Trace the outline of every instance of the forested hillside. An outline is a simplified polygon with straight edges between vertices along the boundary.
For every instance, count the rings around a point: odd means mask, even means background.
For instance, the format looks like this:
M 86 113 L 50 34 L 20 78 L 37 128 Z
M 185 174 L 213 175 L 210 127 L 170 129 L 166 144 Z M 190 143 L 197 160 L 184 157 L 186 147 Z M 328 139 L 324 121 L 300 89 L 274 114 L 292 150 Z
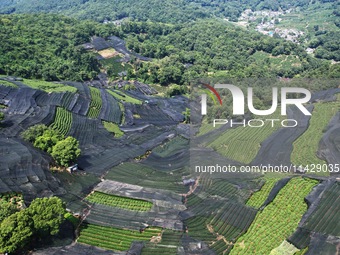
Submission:
M 93 54 L 87 52 L 79 45 L 89 41 L 91 36 L 97 34 L 101 35 L 111 28 L 108 26 L 101 26 L 97 23 L 90 21 L 86 21 L 80 22 L 69 18 L 52 15 L 41 15 L 4 15 L 0 16 L 0 39 L 1 43 L 0 52 L 0 74 L 16 75 L 25 78 L 34 78 L 48 80 L 81 80 L 92 79 L 97 75 L 99 70 L 97 61 Z
M 329 62 L 313 58 L 305 52 L 304 48 L 296 44 L 277 38 L 273 38 L 235 26 L 226 22 L 215 20 L 205 20 L 174 26 L 151 23 L 128 23 L 122 26 L 122 31 L 126 35 L 127 47 L 145 56 L 158 59 L 160 61 L 138 64 L 135 76 L 147 82 L 165 85 L 172 83 L 182 84 L 187 83 L 192 79 L 205 75 L 223 77 L 281 77 L 308 76 L 338 77 L 336 65 L 331 66 Z
M 128 17 L 139 20 L 148 20 L 166 22 L 184 22 L 196 19 L 216 16 L 221 17 L 226 17 L 233 21 L 237 20 L 243 10 L 250 8 L 253 10 L 271 10 L 276 11 L 281 9 L 285 10 L 294 7 L 306 8 L 310 4 L 316 2 L 322 3 L 329 2 L 338 2 L 335 0 L 317 0 L 313 1 L 305 0 L 292 1 L 286 0 L 279 0 L 275 1 L 265 0 L 232 0 L 228 1 L 222 0 L 170 0 L 166 1 L 152 0 L 116 0 L 118 1 L 104 0 L 99 1 L 93 0 L 59 0 L 61 1 L 49 0 L 42 1 L 36 0 L 6 0 L 0 2 L 0 13 L 27 13 L 44 12 L 61 13 L 65 15 L 72 15 L 72 17 L 84 19 L 93 19 L 99 21 L 120 19 L 126 17 Z

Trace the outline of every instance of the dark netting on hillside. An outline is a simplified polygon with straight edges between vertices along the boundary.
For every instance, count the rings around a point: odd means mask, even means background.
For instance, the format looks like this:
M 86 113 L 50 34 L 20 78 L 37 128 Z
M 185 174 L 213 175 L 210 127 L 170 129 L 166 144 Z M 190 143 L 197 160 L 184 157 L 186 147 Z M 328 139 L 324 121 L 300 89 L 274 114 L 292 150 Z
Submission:
M 182 151 L 182 149 L 188 149 L 189 147 L 189 141 L 186 139 L 180 136 L 177 136 L 171 139 L 170 139 L 163 144 L 154 148 L 152 152 L 155 154 L 156 154 L 161 157 L 164 157 L 172 155 Z
M 0 131 L 2 134 L 10 137 L 18 135 L 22 132 L 27 129 L 31 126 L 38 124 L 42 124 L 49 125 L 53 122 L 55 113 L 55 106 L 48 106 L 40 107 L 38 106 L 33 109 L 32 107 L 29 112 L 24 115 L 7 115 L 5 120 L 3 124 L 6 128 Z
M 310 237 L 311 233 L 309 230 L 302 228 L 299 227 L 294 233 L 293 235 L 288 238 L 288 241 L 298 248 L 299 249 L 303 249 L 310 245 L 309 244 L 311 239 Z
M 30 88 L 20 88 L 15 95 L 13 95 L 8 104 L 9 106 L 7 110 L 8 115 L 9 114 L 26 114 L 29 110 L 31 108 L 36 106 L 36 103 L 34 99 L 35 94 L 40 92 L 38 92 Z
M 339 93 L 340 93 L 340 88 L 332 88 L 334 89 L 330 89 L 316 92 L 313 93 L 311 98 L 311 102 L 315 102 L 322 101 L 327 102 L 336 100 L 336 94 Z
M 16 93 L 17 89 L 12 87 L 4 86 L 3 87 L 0 83 L 0 97 L 1 103 L 8 105 L 7 104 L 6 100 L 3 100 L 9 96 L 7 95 L 13 94 L 11 93 Z
M 340 129 L 340 113 L 338 112 L 332 119 L 326 129 L 327 130 L 324 134 L 319 144 L 318 156 L 320 156 L 320 158 L 324 159 L 330 164 L 339 164 L 340 154 L 340 141 L 339 137 Z M 337 174 L 332 172 L 329 174 Z
M 303 227 L 311 231 L 330 235 L 335 236 L 340 236 L 340 222 L 338 219 L 338 213 L 340 209 L 339 197 L 340 197 L 340 182 L 335 182 L 327 188 L 323 193 L 320 201 L 317 206 L 315 210 L 308 219 L 304 223 Z
M 41 91 L 39 91 L 38 94 L 35 99 L 38 105 L 43 106 L 47 105 L 51 105 L 62 106 L 63 96 L 64 98 L 65 93 L 48 93 Z
M 282 128 L 278 130 L 271 135 L 262 143 L 261 142 L 261 147 L 255 159 L 251 163 L 251 165 L 281 165 L 290 166 L 291 162 L 290 158 L 293 150 L 293 142 L 306 131 L 309 125 L 310 116 L 305 116 L 299 109 L 293 106 L 287 108 L 288 114 L 287 119 L 294 119 L 299 121 L 298 127 L 292 128 Z M 311 113 L 314 106 L 308 106 L 307 108 Z
M 151 210 L 146 212 L 131 211 L 113 207 L 97 204 L 93 204 L 90 215 L 85 219 L 90 223 L 102 225 L 123 227 L 138 229 L 143 226 L 143 224 L 177 230 L 182 230 L 183 226 L 179 216 L 180 212 L 185 210 L 186 208 L 182 203 L 180 195 L 167 191 L 149 188 L 144 188 L 140 186 L 127 184 L 113 181 L 105 181 L 98 184 L 98 185 L 94 190 L 108 194 L 145 200 L 153 203 Z
M 65 92 L 63 97 L 62 99 L 61 106 L 65 108 L 66 109 L 72 108 L 70 109 L 72 109 L 75 103 L 77 98 L 76 94 L 69 92 Z
M 163 134 L 165 131 L 165 130 L 156 126 L 152 125 L 148 125 L 147 127 L 146 125 L 144 129 L 138 130 L 134 129 L 133 132 L 126 132 L 126 140 L 125 138 L 126 143 L 140 144 L 147 142 L 147 141 L 156 137 Z
M 146 150 L 134 145 L 128 145 L 112 144 L 112 148 L 105 149 L 98 147 L 91 146 L 91 147 L 84 150 L 78 161 L 79 166 L 89 172 L 96 174 L 101 174 L 110 168 L 118 164 L 127 160 L 145 154 Z
M 308 195 L 305 199 L 305 203 L 306 202 L 308 206 L 308 210 L 307 211 L 302 217 L 299 223 L 299 227 L 303 227 L 305 223 L 317 208 L 322 198 L 323 193 L 324 195 L 325 190 L 328 190 L 335 182 L 335 180 L 330 179 L 325 181 L 324 181 L 319 184 L 315 187 L 313 189 Z
M 66 82 L 65 84 L 72 86 L 77 88 L 77 93 L 76 99 L 74 98 L 70 103 L 68 110 L 78 114 L 86 116 L 89 110 L 91 99 L 90 91 L 87 85 L 81 83 L 73 82 Z
M 152 124 L 162 126 L 166 126 L 173 125 L 177 124 L 177 123 L 162 111 L 157 105 L 144 104 L 142 105 L 135 105 L 135 111 L 134 113 L 139 115 L 140 117 L 141 118 L 136 118 L 134 119 L 134 123 L 138 125 L 145 124 Z
M 340 239 L 337 237 L 332 237 L 320 234 L 321 233 L 313 233 L 311 239 L 310 245 L 309 245 L 307 253 L 304 254 L 309 255 L 313 255 L 317 254 L 328 255 L 333 255 L 338 253 L 338 248 L 340 245 Z
M 182 247 L 179 250 L 177 254 L 180 255 L 216 255 L 216 253 L 211 249 L 209 247 L 204 241 L 203 243 L 200 239 L 192 238 L 190 235 L 186 234 L 185 233 L 181 239 L 181 243 Z
M 56 247 L 50 248 L 34 251 L 31 253 L 34 255 L 47 255 L 45 254 L 52 255 L 126 255 L 126 252 L 115 252 L 106 250 L 92 246 L 88 245 L 84 245 L 79 243 L 75 243 L 70 245 L 61 247 Z
M 48 161 L 47 157 L 43 157 L 40 152 L 34 149 L 29 145 L 18 140 L 12 139 L 0 138 L 0 177 L 1 181 L 0 186 L 0 192 L 6 192 L 11 190 L 23 193 L 25 201 L 30 201 L 36 197 L 47 196 L 54 194 L 60 194 L 64 192 L 64 190 L 60 188 L 59 184 L 56 179 L 52 176 L 48 169 Z
M 184 210 L 185 208 L 182 203 L 181 196 L 172 192 L 168 191 L 161 190 L 149 188 L 145 188 L 137 185 L 133 185 L 109 180 L 105 180 L 97 185 L 94 190 L 109 194 L 122 196 L 126 196 L 134 198 L 147 200 L 150 201 L 154 201 L 157 205 L 158 203 L 157 201 L 166 201 L 166 203 L 161 204 L 163 203 L 159 202 L 159 206 Z
M 72 117 L 72 124 L 70 129 L 69 134 L 74 137 L 78 140 L 81 146 L 83 146 L 89 144 L 96 144 L 97 141 L 93 138 L 97 135 L 98 130 L 98 126 L 101 124 L 99 120 L 93 119 L 89 119 L 84 116 L 73 114 Z M 108 138 L 109 134 L 107 131 L 106 138 L 107 136 Z
M 152 167 L 158 170 L 164 171 L 168 171 L 180 169 L 185 167 L 189 167 L 189 158 L 190 154 L 188 150 L 189 149 L 183 149 L 183 150 L 174 154 L 170 156 L 164 157 L 159 156 L 156 154 L 151 153 L 151 155 L 145 160 L 141 162 L 144 165 Z
M 103 120 L 120 124 L 122 117 L 122 113 L 117 100 L 111 95 L 106 92 L 106 90 L 102 89 L 101 92 L 102 106 L 99 118 Z
M 111 47 L 111 46 L 104 38 L 95 36 L 91 38 L 91 42 L 95 49 L 98 51 Z
M 183 176 L 190 174 L 183 169 L 171 172 L 162 172 L 150 167 L 137 163 L 132 163 L 123 163 L 109 170 L 107 174 L 105 175 L 105 179 L 113 180 L 130 184 L 142 186 L 151 188 L 167 190 L 174 192 L 178 194 L 183 194 L 189 192 L 189 187 L 183 184 Z

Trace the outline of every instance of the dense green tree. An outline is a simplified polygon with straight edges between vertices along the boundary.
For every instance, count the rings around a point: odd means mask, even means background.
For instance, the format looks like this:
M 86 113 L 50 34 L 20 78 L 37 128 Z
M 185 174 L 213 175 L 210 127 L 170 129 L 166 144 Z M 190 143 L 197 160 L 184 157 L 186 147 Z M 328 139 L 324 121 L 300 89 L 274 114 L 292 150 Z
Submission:
M 53 148 L 51 154 L 54 159 L 58 165 L 67 167 L 68 166 L 76 161 L 76 160 L 79 156 L 81 152 L 79 148 L 79 143 L 75 138 L 71 137 L 67 137 L 67 138 L 58 142 L 57 143 Z
M 39 137 L 43 135 L 44 133 L 48 128 L 48 127 L 43 124 L 38 124 L 40 125 L 35 125 L 29 128 L 21 134 L 21 137 L 25 140 L 32 143 L 35 143 L 35 140 Z
M 4 219 L 0 224 L 0 253 L 12 253 L 26 246 L 29 242 L 34 232 L 33 225 L 33 221 L 31 217 L 27 213 L 24 209 L 23 211 L 17 212 Z
M 48 129 L 46 129 L 42 135 L 37 137 L 35 141 L 34 140 L 34 145 L 35 147 L 47 152 L 50 153 L 52 152 L 52 148 L 63 138 L 58 132 L 50 128 Z
M 42 237 L 42 238 L 47 235 L 54 235 L 58 233 L 60 224 L 64 221 L 64 215 L 66 212 L 65 205 L 60 199 L 56 197 L 50 198 L 38 198 L 34 200 L 26 211 L 33 221 L 34 230 L 37 236 Z
M 17 205 L 14 204 L 10 202 L 2 200 L 0 200 L 0 221 L 1 223 L 4 219 L 18 211 Z

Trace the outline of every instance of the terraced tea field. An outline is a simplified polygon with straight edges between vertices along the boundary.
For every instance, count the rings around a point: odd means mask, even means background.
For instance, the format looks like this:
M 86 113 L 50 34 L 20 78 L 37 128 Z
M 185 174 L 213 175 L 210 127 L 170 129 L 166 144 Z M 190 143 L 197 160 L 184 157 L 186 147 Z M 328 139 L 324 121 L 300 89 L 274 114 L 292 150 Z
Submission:
M 129 249 L 132 242 L 135 241 L 141 241 L 148 242 L 153 236 L 157 236 L 161 234 L 161 229 L 157 228 L 147 228 L 144 232 L 140 233 L 139 231 L 128 230 L 108 227 L 100 226 L 92 224 L 82 224 L 80 231 L 80 236 L 77 241 L 80 243 L 96 246 L 106 249 L 117 251 L 125 251 Z
M 88 113 L 88 117 L 91 118 L 97 118 L 99 115 L 101 110 L 102 104 L 101 93 L 99 89 L 98 88 L 90 87 L 89 87 L 91 95 L 91 99 L 90 108 Z
M 123 209 L 137 211 L 149 211 L 152 207 L 153 204 L 151 202 L 143 200 L 124 197 L 112 195 L 107 194 L 96 191 L 92 193 L 85 199 L 91 202 L 106 205 L 114 207 L 118 207 Z
M 63 135 L 66 136 L 68 133 L 72 125 L 72 113 L 68 111 L 61 107 L 57 107 L 55 119 L 51 126 L 51 128 L 52 128 L 58 131 Z
M 265 183 L 261 188 L 261 189 L 253 194 L 247 202 L 246 204 L 255 208 L 260 208 L 266 200 L 273 187 L 274 187 L 279 178 L 267 178 L 265 179 Z
M 290 180 L 280 191 L 272 203 L 265 207 L 265 209 L 257 214 L 255 219 L 246 233 L 238 239 L 230 254 L 233 255 L 237 254 L 242 255 L 255 254 L 259 255 L 268 254 L 279 245 L 295 231 L 302 216 L 307 209 L 307 205 L 303 199 L 309 194 L 311 190 L 318 182 L 314 180 L 297 177 Z

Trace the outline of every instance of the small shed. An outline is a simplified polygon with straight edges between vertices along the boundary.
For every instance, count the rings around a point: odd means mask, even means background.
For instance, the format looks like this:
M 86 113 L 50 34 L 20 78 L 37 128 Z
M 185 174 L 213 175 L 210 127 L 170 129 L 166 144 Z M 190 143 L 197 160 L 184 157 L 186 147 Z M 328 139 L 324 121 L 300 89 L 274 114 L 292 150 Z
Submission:
M 78 165 L 76 164 L 74 165 L 73 165 L 67 168 L 67 171 L 71 173 L 72 173 L 78 170 Z

